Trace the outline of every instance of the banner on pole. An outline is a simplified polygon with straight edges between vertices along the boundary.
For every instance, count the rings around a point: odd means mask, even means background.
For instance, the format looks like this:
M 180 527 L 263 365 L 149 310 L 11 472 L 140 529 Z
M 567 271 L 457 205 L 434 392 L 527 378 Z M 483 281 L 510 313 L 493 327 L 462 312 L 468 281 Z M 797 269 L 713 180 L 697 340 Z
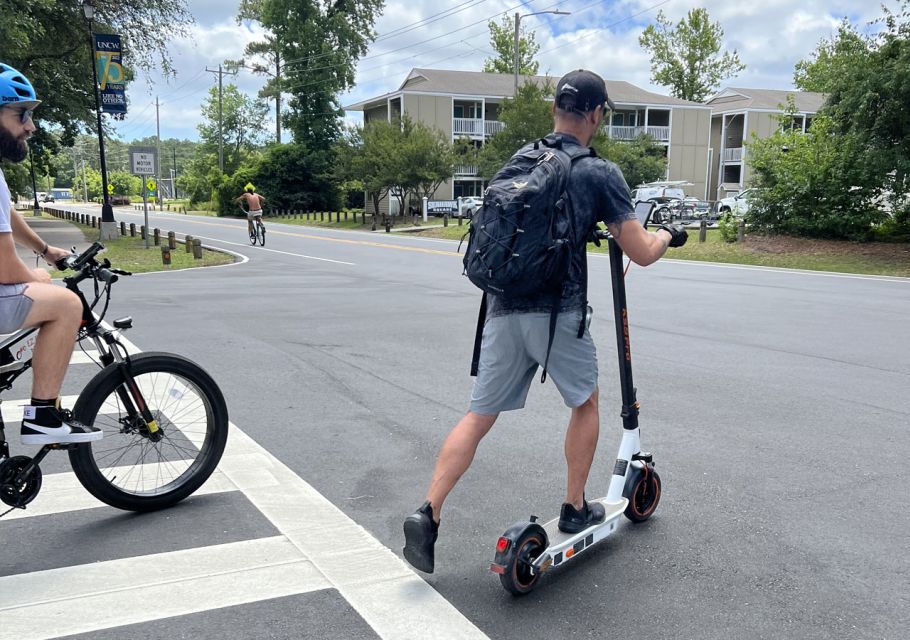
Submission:
M 125 94 L 125 75 L 122 63 L 122 56 L 121 39 L 119 35 L 111 34 L 93 34 L 94 51 L 100 89 L 102 111 L 114 114 L 125 114 L 127 110 L 127 104 Z

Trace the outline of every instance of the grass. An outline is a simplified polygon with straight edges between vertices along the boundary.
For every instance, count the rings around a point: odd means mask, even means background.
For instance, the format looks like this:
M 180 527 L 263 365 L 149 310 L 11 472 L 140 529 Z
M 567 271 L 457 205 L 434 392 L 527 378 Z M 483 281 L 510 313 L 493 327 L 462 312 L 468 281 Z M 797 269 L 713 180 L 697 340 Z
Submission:
M 187 253 L 183 244 L 178 243 L 176 248 L 171 250 L 171 265 L 163 265 L 161 247 L 155 246 L 153 237 L 149 237 L 149 249 L 146 248 L 144 239 L 137 235 L 136 237 L 126 236 L 104 241 L 105 251 L 99 258 L 107 258 L 114 267 L 136 273 L 177 270 L 202 266 L 212 266 L 234 262 L 234 256 L 218 251 L 214 251 L 203 248 L 202 259 L 195 260 L 192 253 Z M 98 239 L 98 230 L 90 226 L 72 223 L 82 231 L 87 242 L 92 242 Z M 66 272 L 52 271 L 52 277 L 63 277 Z M 165 231 L 161 241 L 166 245 L 167 239 Z
M 689 240 L 684 247 L 669 250 L 665 257 L 676 259 L 773 267 L 860 274 L 910 277 L 910 244 L 890 243 L 867 243 L 813 240 L 780 236 L 761 236 L 747 234 L 744 242 L 725 243 L 717 229 L 709 229 L 705 243 L 698 242 L 699 229 L 689 229 Z M 451 222 L 448 228 L 439 227 L 417 232 L 422 236 L 460 240 L 467 227 L 459 227 Z M 599 249 L 589 244 L 589 250 L 595 252 L 606 252 L 606 244 Z

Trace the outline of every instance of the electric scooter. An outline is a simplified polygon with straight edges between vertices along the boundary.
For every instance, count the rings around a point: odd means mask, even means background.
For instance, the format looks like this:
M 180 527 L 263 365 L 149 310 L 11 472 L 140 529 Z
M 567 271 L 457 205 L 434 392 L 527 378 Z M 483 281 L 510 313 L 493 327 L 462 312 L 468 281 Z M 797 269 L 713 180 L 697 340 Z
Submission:
M 519 521 L 508 528 L 498 540 L 491 571 L 499 575 L 503 588 L 515 595 L 527 594 L 536 587 L 542 574 L 575 558 L 617 530 L 621 515 L 636 523 L 648 520 L 657 508 L 661 494 L 661 479 L 654 469 L 653 454 L 641 451 L 638 421 L 639 409 L 632 377 L 630 338 L 624 281 L 623 254 L 616 241 L 607 231 L 597 230 L 593 240 L 599 246 L 599 240 L 606 239 L 608 243 L 613 295 L 613 302 L 622 397 L 623 434 L 607 495 L 597 500 L 605 509 L 605 519 L 575 534 L 558 531 L 558 517 L 541 525 L 533 514 L 528 521 Z M 654 204 L 642 202 L 636 206 L 636 214 L 643 226 L 647 226 Z

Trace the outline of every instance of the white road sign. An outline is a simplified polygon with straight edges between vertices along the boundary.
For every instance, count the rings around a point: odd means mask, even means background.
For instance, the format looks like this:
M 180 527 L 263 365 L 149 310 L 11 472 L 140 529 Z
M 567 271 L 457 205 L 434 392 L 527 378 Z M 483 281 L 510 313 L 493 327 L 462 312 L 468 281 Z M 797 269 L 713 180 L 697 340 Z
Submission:
M 153 147 L 130 147 L 129 151 L 131 168 L 134 175 L 145 176 L 157 175 L 157 149 Z

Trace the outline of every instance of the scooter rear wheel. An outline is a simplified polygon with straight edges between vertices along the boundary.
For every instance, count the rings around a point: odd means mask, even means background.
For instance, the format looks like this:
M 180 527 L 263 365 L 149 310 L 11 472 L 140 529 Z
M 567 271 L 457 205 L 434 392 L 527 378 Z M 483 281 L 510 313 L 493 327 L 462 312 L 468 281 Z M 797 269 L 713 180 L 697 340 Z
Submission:
M 515 550 L 506 571 L 499 577 L 504 588 L 514 595 L 523 595 L 529 593 L 538 583 L 541 574 L 532 571 L 532 563 L 546 548 L 547 543 L 544 536 L 538 530 L 531 530 L 524 533 L 515 544 Z
M 656 509 L 660 500 L 662 487 L 660 477 L 652 468 L 648 467 L 640 471 L 638 476 L 631 485 L 628 495 L 629 503 L 624 512 L 625 517 L 634 522 L 642 522 L 651 517 Z

